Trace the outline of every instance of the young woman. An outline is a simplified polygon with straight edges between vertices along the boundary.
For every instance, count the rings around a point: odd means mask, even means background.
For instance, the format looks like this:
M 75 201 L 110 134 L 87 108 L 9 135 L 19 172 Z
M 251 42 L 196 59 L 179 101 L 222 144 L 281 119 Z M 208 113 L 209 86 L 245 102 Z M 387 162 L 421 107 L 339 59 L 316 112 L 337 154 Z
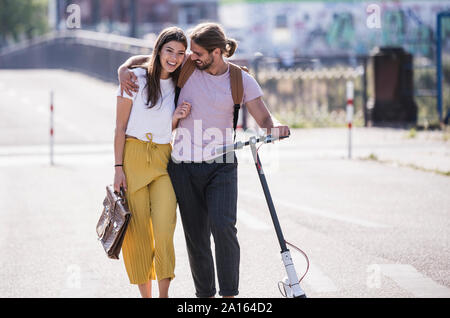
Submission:
M 169 284 L 174 277 L 175 257 L 173 243 L 173 238 L 176 222 L 176 198 L 166 169 L 171 153 L 172 132 L 179 120 L 186 117 L 190 111 L 190 104 L 184 103 L 175 109 L 174 101 L 175 85 L 187 46 L 187 40 L 182 30 L 176 27 L 171 27 L 162 31 L 157 40 L 149 64 L 137 66 L 133 71 L 140 89 L 130 96 L 120 88 L 117 95 L 117 114 L 114 144 L 115 154 L 115 165 L 114 188 L 117 192 L 124 188 L 132 216 L 123 242 L 122 253 L 130 283 L 138 285 L 142 297 L 148 298 L 152 297 L 151 280 L 158 279 L 159 297 L 168 297 Z

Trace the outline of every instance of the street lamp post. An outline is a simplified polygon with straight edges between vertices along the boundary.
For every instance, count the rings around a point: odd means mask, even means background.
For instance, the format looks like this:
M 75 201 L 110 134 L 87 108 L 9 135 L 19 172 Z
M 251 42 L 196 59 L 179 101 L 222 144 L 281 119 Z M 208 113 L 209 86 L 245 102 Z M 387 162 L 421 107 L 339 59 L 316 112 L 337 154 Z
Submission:
M 130 0 L 129 14 L 130 18 L 130 29 L 129 36 L 132 37 L 136 37 L 137 35 L 137 26 L 136 19 L 137 21 L 136 12 L 136 6 L 137 8 L 136 0 Z

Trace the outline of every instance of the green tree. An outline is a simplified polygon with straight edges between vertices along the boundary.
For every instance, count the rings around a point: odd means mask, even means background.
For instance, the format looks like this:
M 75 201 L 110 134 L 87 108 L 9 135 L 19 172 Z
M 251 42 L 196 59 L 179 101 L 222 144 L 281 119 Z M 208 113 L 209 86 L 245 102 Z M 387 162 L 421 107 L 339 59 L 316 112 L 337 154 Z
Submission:
M 48 20 L 47 16 L 48 0 L 0 0 L 0 46 L 5 45 L 7 40 L 10 39 L 16 41 L 23 37 L 29 39 L 42 34 L 48 31 Z

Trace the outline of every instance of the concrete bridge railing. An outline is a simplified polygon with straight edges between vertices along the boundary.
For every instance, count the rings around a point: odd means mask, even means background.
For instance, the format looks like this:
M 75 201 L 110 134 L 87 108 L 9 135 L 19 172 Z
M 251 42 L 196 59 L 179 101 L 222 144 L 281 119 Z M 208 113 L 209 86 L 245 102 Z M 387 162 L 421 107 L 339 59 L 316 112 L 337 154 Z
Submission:
M 117 81 L 117 69 L 120 64 L 129 57 L 133 55 L 144 54 L 150 54 L 154 43 L 140 39 L 131 38 L 110 34 L 105 34 L 81 30 L 67 31 L 53 32 L 32 40 L 22 42 L 5 48 L 0 51 L 0 69 L 65 69 L 82 72 L 101 79 L 114 82 Z

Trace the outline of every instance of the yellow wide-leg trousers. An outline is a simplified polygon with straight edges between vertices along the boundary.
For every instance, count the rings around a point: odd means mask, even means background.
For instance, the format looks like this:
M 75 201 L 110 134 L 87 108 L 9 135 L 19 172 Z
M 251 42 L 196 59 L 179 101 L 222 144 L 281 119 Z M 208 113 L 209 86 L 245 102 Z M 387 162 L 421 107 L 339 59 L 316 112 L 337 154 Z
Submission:
M 149 137 L 149 143 L 137 139 L 127 138 L 124 151 L 124 171 L 127 183 L 127 188 L 126 196 L 132 216 L 122 246 L 122 253 L 126 270 L 131 284 L 143 284 L 156 279 L 160 280 L 168 278 L 174 279 L 175 257 L 173 242 L 173 237 L 176 224 L 176 199 L 170 178 L 167 173 L 167 165 L 172 149 L 170 144 L 154 144 Z

